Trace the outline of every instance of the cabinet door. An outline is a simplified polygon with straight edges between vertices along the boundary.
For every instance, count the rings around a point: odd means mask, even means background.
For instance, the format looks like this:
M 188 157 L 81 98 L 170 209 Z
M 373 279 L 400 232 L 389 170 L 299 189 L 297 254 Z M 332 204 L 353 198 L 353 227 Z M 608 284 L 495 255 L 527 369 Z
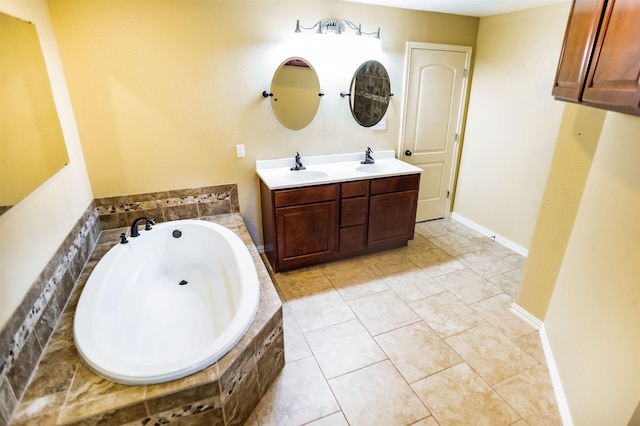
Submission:
M 418 190 L 407 191 L 371 196 L 370 200 L 368 234 L 368 247 L 373 248 L 379 246 L 392 245 L 412 239 L 415 227 L 416 210 Z
M 591 66 L 588 73 L 587 80 L 582 99 L 586 104 L 605 108 L 616 111 L 640 115 L 640 87 L 639 83 L 640 73 L 640 2 L 636 0 L 609 0 L 604 15 Z
M 276 209 L 276 233 L 278 258 L 277 265 L 277 271 L 312 264 L 329 259 L 335 254 L 337 246 L 337 210 L 335 201 L 287 207 Z
M 564 41 L 552 94 L 558 99 L 576 102 L 580 101 L 585 83 L 587 72 L 594 48 L 599 27 L 604 7 L 605 0 L 574 0 L 567 25 Z

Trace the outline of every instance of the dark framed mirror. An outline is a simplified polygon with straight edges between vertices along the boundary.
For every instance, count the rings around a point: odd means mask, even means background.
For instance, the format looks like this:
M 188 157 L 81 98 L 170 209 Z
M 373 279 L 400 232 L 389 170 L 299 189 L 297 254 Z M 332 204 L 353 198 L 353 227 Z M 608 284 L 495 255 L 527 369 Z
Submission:
M 35 25 L 0 12 L 0 214 L 4 213 L 47 180 L 68 163 L 68 154 L 54 101 L 49 79 Z
M 380 62 L 374 60 L 370 60 L 363 63 L 356 71 L 352 79 L 350 89 L 350 107 L 352 115 L 358 124 L 365 127 L 371 127 L 377 124 L 384 116 L 388 108 L 389 102 L 392 95 L 390 91 L 390 81 L 389 76 L 385 68 Z
M 319 79 L 316 72 L 309 62 L 302 58 L 292 57 L 282 62 L 274 74 L 270 90 L 271 104 L 274 113 L 279 122 L 285 127 L 292 130 L 299 130 L 309 125 L 317 113 L 321 95 Z

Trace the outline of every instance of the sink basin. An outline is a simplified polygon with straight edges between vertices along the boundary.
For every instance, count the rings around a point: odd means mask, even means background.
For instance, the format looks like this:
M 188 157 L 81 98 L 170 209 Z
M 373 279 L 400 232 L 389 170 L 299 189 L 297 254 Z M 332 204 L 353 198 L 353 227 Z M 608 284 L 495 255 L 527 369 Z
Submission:
M 285 177 L 287 180 L 295 182 L 310 181 L 322 179 L 327 177 L 329 174 L 323 171 L 311 170 L 299 170 L 297 171 L 290 171 L 290 173 L 287 173 Z
M 364 165 L 357 166 L 355 170 L 362 173 L 385 173 L 390 172 L 396 169 L 396 167 L 392 165 L 388 164 L 368 164 Z

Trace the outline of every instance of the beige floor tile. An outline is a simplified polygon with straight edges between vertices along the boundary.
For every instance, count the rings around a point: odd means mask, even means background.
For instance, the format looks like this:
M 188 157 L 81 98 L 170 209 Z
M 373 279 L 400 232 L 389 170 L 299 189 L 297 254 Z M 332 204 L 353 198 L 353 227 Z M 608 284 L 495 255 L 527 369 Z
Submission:
M 431 277 L 424 271 L 418 268 L 414 268 L 409 270 L 397 272 L 397 273 L 386 275 L 382 277 L 383 281 L 401 298 L 406 302 L 410 302 L 440 293 L 447 290 L 435 279 Z
M 488 237 L 479 232 L 474 230 L 463 224 L 454 220 L 451 220 L 446 223 L 447 228 L 451 231 L 462 236 L 474 244 L 482 244 L 493 241 Z
M 436 220 L 434 221 L 428 221 L 416 223 L 415 232 L 420 235 L 426 238 L 431 238 L 440 236 L 445 235 L 452 231 L 446 225 L 451 221 L 447 220 Z
M 467 268 L 440 276 L 435 279 L 452 293 L 466 304 L 470 304 L 482 300 L 502 293 L 501 289 L 494 285 L 478 274 L 470 269 Z
M 284 337 L 285 357 L 287 361 L 292 361 L 304 358 L 313 355 L 302 332 L 299 327 L 286 301 L 283 305 L 283 327 Z
M 462 363 L 412 384 L 412 387 L 431 412 L 440 426 L 458 425 L 491 426 L 509 425 L 518 420 L 519 416 L 492 388 L 465 363 Z
M 316 268 L 297 273 L 281 274 L 276 274 L 276 285 L 280 290 L 285 299 L 289 300 L 311 295 L 323 293 L 334 289 L 333 285 L 319 268 Z
M 452 232 L 445 235 L 429 238 L 429 241 L 439 248 L 446 252 L 450 255 L 455 257 L 477 249 L 476 245 L 468 239 L 456 233 Z
M 462 362 L 462 360 L 443 339 L 438 336 L 427 324 L 421 321 L 374 337 L 407 382 L 411 383 L 418 380 Z
M 398 251 L 392 251 L 388 252 L 385 252 L 364 258 L 364 261 L 377 275 L 385 275 L 414 268 L 417 266 L 414 263 L 408 259 L 406 255 Z
M 456 258 L 458 260 L 462 263 L 482 276 L 488 278 L 508 272 L 516 268 L 513 265 L 503 260 L 498 256 L 486 249 L 482 249 L 467 253 Z
M 527 258 L 522 255 L 516 253 L 512 253 L 506 256 L 500 258 L 503 260 L 509 263 L 522 270 L 524 268 Z
M 383 425 L 387 426 L 400 425 L 405 426 L 428 416 L 429 412 L 392 364 L 388 360 L 329 380 L 330 385 L 350 425 Z
M 435 419 L 431 416 L 412 424 L 411 426 L 439 426 L 439 425 Z
M 306 426 L 349 426 L 349 425 L 344 416 L 342 412 L 338 412 L 306 424 Z
M 354 314 L 347 304 L 332 286 L 331 289 L 319 294 L 312 295 L 295 299 L 289 300 L 287 302 L 301 330 L 306 332 L 322 328 L 331 325 L 356 318 Z
M 442 337 L 447 337 L 476 326 L 485 322 L 483 318 L 452 294 L 448 291 L 409 303 L 410 307 L 419 314 L 422 319 Z
M 488 251 L 501 258 L 507 256 L 513 255 L 515 252 L 509 248 L 502 244 L 491 239 L 486 239 L 480 246 L 484 249 Z
M 495 386 L 495 391 L 503 397 L 523 418 L 529 426 L 549 426 L 562 425 L 553 389 L 547 368 L 541 365 L 538 365 L 525 371 Z
M 509 295 L 503 293 L 499 295 L 468 305 L 501 332 L 503 334 L 511 339 L 517 338 L 523 335 L 530 333 L 534 331 L 533 327 L 512 312 L 511 308 L 513 301 Z
M 397 252 L 406 255 L 417 253 L 424 251 L 433 249 L 438 248 L 430 242 L 429 243 L 428 239 L 422 236 L 415 232 L 413 240 L 409 240 L 407 246 L 394 250 Z
M 420 317 L 399 297 L 391 290 L 378 293 L 347 302 L 362 323 L 373 336 L 385 332 L 419 321 Z
M 332 393 L 313 356 L 292 362 L 287 362 L 281 373 L 262 398 L 256 408 L 255 413 L 261 426 L 272 425 L 298 425 L 312 421 L 341 410 Z
M 312 351 L 326 378 L 332 378 L 378 362 L 387 358 L 385 354 L 364 327 L 357 319 L 349 321 L 306 333 L 306 337 Z
M 383 282 L 370 266 L 361 262 L 355 262 L 351 268 L 335 270 L 335 269 L 325 271 L 325 275 L 338 291 L 345 300 L 350 300 L 380 292 L 388 289 L 387 285 Z
M 512 340 L 522 349 L 530 356 L 541 364 L 546 366 L 546 359 L 539 332 L 536 330 Z
M 441 249 L 434 249 L 409 255 L 408 258 L 419 267 L 427 272 L 430 276 L 434 277 L 459 270 L 464 269 L 464 265 Z
M 489 281 L 500 288 L 513 299 L 516 299 L 520 288 L 520 284 L 522 276 L 523 270 L 519 268 L 488 278 Z
M 511 341 L 490 324 L 484 324 L 447 338 L 445 340 L 479 375 L 491 385 L 495 385 L 522 372 L 527 369 L 537 364 L 537 361 L 527 355 L 521 348 Z

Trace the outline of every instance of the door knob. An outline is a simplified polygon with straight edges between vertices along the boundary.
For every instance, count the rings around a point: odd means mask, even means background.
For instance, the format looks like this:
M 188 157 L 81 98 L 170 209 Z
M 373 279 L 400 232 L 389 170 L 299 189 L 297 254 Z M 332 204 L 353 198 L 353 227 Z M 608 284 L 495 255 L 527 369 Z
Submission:
M 412 154 L 412 152 L 411 151 L 407 149 L 405 152 L 406 157 L 407 156 L 411 156 Z

